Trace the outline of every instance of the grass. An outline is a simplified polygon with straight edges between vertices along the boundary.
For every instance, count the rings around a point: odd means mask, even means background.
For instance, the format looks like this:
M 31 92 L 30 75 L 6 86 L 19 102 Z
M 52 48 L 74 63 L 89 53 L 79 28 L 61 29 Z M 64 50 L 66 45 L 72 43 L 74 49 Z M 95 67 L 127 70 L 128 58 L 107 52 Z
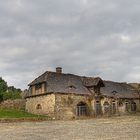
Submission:
M 0 119 L 4 119 L 2 118 L 7 119 L 13 119 L 11 118 L 20 119 L 27 119 L 25 118 L 29 119 L 33 118 L 34 119 L 44 119 L 48 117 L 46 116 L 40 115 L 36 115 L 25 112 L 26 111 L 11 109 L 0 109 Z

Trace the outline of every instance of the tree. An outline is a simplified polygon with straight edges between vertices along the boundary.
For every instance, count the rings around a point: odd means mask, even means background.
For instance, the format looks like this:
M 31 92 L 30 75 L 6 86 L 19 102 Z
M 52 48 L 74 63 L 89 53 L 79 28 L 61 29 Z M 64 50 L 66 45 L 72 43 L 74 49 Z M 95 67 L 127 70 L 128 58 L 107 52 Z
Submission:
M 7 91 L 8 85 L 7 87 L 7 82 L 6 81 L 1 78 L 3 77 L 0 77 L 0 101 L 4 100 L 3 99 L 3 94 Z
M 6 91 L 3 95 L 3 100 L 12 99 L 18 99 L 23 98 L 21 96 L 22 90 L 21 89 L 17 89 L 13 86 L 9 86 L 11 87 L 8 87 L 7 92 Z
M 0 77 L 0 102 L 4 100 L 11 99 L 17 99 L 21 98 L 21 93 L 22 93 L 21 89 L 18 89 L 13 86 L 8 87 L 7 82 Z
M 8 82 L 4 81 L 0 76 L 0 93 L 6 92 L 8 88 L 7 83 Z

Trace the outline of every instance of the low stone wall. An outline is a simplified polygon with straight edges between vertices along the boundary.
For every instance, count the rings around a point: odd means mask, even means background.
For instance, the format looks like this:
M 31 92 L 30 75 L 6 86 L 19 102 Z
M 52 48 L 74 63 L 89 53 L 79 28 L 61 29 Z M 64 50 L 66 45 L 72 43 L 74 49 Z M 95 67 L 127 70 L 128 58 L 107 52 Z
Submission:
M 17 99 L 15 100 L 8 100 L 4 101 L 1 103 L 0 104 L 0 108 L 13 109 L 17 109 L 22 110 L 20 109 L 25 110 L 25 108 L 26 100 L 24 99 Z
M 54 113 L 55 101 L 55 95 L 53 94 L 48 94 L 50 95 L 45 95 L 39 96 L 28 98 L 26 100 L 26 111 L 33 114 L 47 115 L 51 117 L 54 117 Z

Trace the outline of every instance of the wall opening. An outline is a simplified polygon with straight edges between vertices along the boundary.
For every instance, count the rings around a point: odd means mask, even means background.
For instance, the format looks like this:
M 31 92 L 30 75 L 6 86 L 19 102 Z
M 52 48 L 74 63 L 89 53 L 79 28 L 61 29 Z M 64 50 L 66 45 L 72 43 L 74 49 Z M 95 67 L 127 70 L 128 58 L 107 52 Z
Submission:
M 114 101 L 112 101 L 112 114 L 116 114 L 116 102 Z
M 37 104 L 36 109 L 38 110 L 42 109 L 42 108 L 41 104 Z
M 96 101 L 96 116 L 101 116 L 102 114 L 102 109 L 100 101 Z
M 109 104 L 106 100 L 103 105 L 104 109 L 104 115 L 109 115 L 110 111 Z
M 125 111 L 128 112 L 130 111 L 130 104 L 127 100 L 125 103 Z
M 137 108 L 136 104 L 137 103 L 133 102 L 131 104 L 131 111 L 135 112 Z
M 87 104 L 83 102 L 81 102 L 77 104 L 77 116 L 87 116 L 88 115 Z

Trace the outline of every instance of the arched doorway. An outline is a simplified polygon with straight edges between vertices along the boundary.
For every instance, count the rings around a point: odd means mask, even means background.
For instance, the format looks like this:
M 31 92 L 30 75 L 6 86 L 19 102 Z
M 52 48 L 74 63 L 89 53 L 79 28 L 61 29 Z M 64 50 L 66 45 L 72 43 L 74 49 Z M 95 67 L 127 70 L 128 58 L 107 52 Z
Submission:
M 130 112 L 130 102 L 126 101 L 125 104 L 125 110 L 126 112 Z
M 107 114 L 107 117 L 110 113 L 110 109 L 109 106 L 110 106 L 108 102 L 106 100 L 103 105 L 104 109 L 104 115 L 106 116 Z
M 81 102 L 77 104 L 77 116 L 87 116 L 88 115 L 87 104 L 83 102 Z
M 132 112 L 136 112 L 137 107 L 135 102 L 133 101 L 131 104 L 131 110 Z
M 116 102 L 114 101 L 112 101 L 112 114 L 116 114 Z
M 100 101 L 96 101 L 95 105 L 96 109 L 95 107 L 96 111 L 95 109 L 96 113 L 96 116 L 101 116 L 102 114 L 102 109 Z

